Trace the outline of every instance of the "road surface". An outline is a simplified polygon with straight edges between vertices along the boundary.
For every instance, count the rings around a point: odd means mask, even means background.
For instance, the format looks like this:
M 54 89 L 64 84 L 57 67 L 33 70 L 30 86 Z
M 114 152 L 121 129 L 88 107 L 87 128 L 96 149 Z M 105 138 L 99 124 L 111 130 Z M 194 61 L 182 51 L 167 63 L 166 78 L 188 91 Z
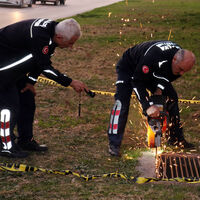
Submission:
M 32 6 L 32 8 L 26 7 L 22 8 L 6 7 L 0 7 L 0 28 L 15 22 L 20 21 L 25 19 L 36 18 L 48 18 L 54 20 L 60 18 L 68 17 L 88 11 L 92 10 L 92 9 L 112 4 L 116 2 L 123 1 L 121 0 L 66 0 L 66 5 L 62 6 L 61 5 L 55 6 L 52 4 L 41 5 L 40 2 Z

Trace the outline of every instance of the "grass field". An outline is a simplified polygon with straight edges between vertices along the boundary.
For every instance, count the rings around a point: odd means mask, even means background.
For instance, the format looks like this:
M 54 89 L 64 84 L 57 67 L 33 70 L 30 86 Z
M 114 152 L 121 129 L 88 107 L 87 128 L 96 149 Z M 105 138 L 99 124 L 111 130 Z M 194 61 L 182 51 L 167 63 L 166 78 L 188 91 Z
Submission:
M 174 83 L 180 98 L 185 99 L 200 99 L 200 69 L 199 65 L 200 39 L 200 0 L 128 0 L 110 6 L 97 9 L 74 17 L 81 25 L 83 33 L 82 38 L 78 41 L 73 50 L 65 50 L 57 49 L 53 58 L 53 66 L 73 78 L 84 81 L 90 89 L 103 91 L 114 92 L 115 88 L 114 84 L 116 79 L 115 64 L 126 49 L 140 42 L 148 40 L 169 39 L 194 52 L 197 58 L 197 62 L 193 70 Z M 84 94 L 81 97 L 81 117 L 78 116 L 79 95 L 70 89 L 66 89 L 38 83 L 36 87 L 37 91 L 36 101 L 37 107 L 34 125 L 35 139 L 41 143 L 46 143 L 50 150 L 46 153 L 33 153 L 26 159 L 16 159 L 0 158 L 1 163 L 23 163 L 28 165 L 50 169 L 65 170 L 70 170 L 79 174 L 98 175 L 117 171 L 128 176 L 138 176 L 139 172 L 135 169 L 138 157 L 146 148 L 146 132 L 144 121 L 139 113 L 138 102 L 133 99 L 131 103 L 129 118 L 121 150 L 122 158 L 113 158 L 108 155 L 108 144 L 106 132 L 109 120 L 110 110 L 114 102 L 113 97 L 101 95 L 97 95 L 93 100 Z M 67 176 L 41 173 L 21 173 L 0 171 L 0 199 L 32 200 L 55 199 L 143 199 L 163 199 L 173 200 L 200 199 L 200 184 L 193 184 L 170 182 L 151 183 L 140 185 L 118 178 L 101 178 L 87 182 L 71 175 Z M 181 116 L 187 140 L 196 144 L 196 151 L 200 152 L 200 114 L 199 105 L 187 104 L 180 104 Z

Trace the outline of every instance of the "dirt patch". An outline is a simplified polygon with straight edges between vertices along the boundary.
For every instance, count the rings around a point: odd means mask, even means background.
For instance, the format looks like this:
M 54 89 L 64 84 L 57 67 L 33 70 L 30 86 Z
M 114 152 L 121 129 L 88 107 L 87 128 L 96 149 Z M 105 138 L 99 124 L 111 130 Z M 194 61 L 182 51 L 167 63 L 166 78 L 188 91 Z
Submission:
M 151 151 L 145 151 L 147 152 L 143 152 L 141 157 L 138 160 L 139 163 L 137 167 L 136 168 L 137 172 L 138 170 L 140 174 L 140 176 L 145 177 L 154 177 L 155 179 L 156 175 L 155 170 L 155 165 L 156 159 L 154 153 Z

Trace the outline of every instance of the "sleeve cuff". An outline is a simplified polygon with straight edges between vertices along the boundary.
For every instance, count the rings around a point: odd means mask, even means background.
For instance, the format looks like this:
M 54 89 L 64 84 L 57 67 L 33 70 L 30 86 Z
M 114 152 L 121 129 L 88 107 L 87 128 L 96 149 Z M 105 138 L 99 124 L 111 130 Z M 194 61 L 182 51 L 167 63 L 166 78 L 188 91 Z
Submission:
M 166 89 L 165 88 L 163 85 L 159 84 L 158 83 L 157 87 L 162 90 Z
M 35 85 L 37 81 L 37 79 L 30 76 L 27 77 L 27 82 L 33 85 Z

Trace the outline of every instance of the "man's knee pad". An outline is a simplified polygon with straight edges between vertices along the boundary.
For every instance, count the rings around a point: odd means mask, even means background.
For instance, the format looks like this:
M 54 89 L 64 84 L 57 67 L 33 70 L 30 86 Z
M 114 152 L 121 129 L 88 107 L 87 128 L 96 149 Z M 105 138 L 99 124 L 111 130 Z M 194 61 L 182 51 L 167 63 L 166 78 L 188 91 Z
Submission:
M 120 100 L 116 100 L 115 104 L 114 105 L 111 113 L 110 122 L 109 129 L 108 133 L 111 134 L 117 134 L 118 128 L 119 116 L 121 111 L 122 105 Z
M 6 109 L 2 109 L 0 115 L 1 113 L 1 128 L 0 132 L 1 136 L 1 140 L 3 145 L 3 150 L 8 150 L 12 148 L 12 145 L 10 133 L 10 110 Z

